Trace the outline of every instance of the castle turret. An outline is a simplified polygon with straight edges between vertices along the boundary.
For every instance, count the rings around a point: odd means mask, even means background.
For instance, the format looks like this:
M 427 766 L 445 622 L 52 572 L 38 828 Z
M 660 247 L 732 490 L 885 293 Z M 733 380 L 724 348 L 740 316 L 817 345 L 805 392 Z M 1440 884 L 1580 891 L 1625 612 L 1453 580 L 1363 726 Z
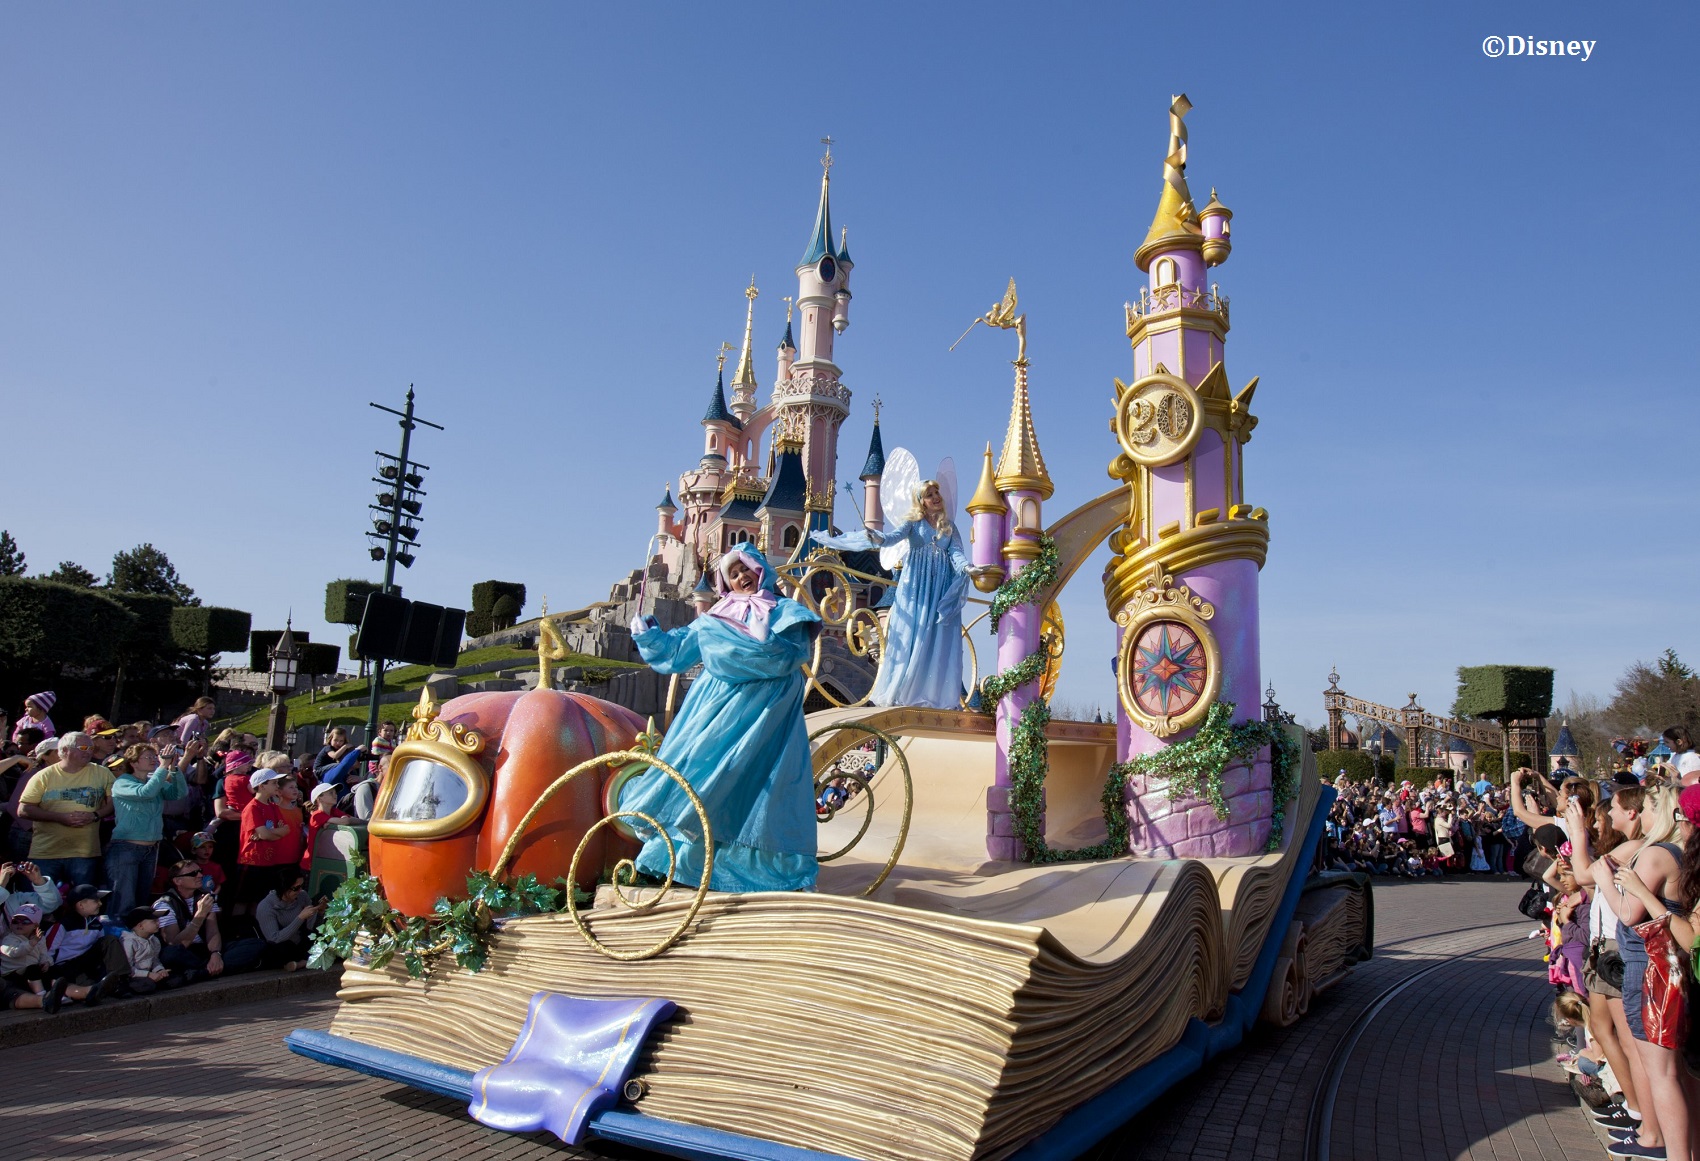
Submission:
M 876 397 L 874 404 L 874 421 L 868 454 L 859 476 L 864 484 L 864 525 L 871 529 L 882 529 L 884 520 L 881 493 L 881 479 L 885 466 L 885 460 L 879 420 L 880 400 Z
M 663 500 L 657 505 L 658 519 L 657 537 L 664 539 L 676 539 L 676 534 L 673 518 L 678 509 L 671 496 L 671 486 L 664 491 Z
M 760 524 L 760 548 L 775 563 L 790 559 L 804 542 L 808 529 L 809 495 L 802 462 L 802 444 L 791 431 L 781 430 L 774 439 L 775 464 L 767 491 L 756 511 Z
M 777 354 L 776 384 L 789 378 L 797 353 L 796 343 L 793 335 L 792 320 L 793 298 L 786 297 L 787 314 L 785 331 L 778 345 Z
M 704 613 L 716 602 L 717 596 L 709 580 L 709 573 L 705 571 L 700 574 L 697 584 L 691 594 L 691 599 L 696 610 L 699 614 Z
M 722 355 L 720 368 L 708 408 L 702 421 L 705 431 L 705 448 L 702 467 L 707 468 L 713 466 L 723 466 L 734 461 L 741 442 L 742 423 L 728 408 L 724 387 L 723 374 L 724 355 Z M 710 465 L 711 458 L 721 460 L 720 465 Z
M 971 518 L 971 559 L 975 566 L 991 570 L 980 574 L 975 580 L 976 587 L 983 592 L 993 592 L 1001 585 L 1005 576 L 1003 550 L 1007 535 L 1007 503 L 996 487 L 991 448 L 988 442 L 983 455 L 982 473 L 975 493 L 965 506 Z

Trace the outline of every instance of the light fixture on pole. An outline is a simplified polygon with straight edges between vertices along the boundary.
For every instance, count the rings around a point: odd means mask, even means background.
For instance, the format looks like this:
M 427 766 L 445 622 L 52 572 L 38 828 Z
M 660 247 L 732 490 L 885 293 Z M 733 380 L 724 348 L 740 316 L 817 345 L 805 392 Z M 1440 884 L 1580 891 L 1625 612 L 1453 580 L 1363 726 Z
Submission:
M 292 614 L 286 621 L 286 629 L 270 654 L 269 684 L 273 695 L 273 702 L 268 724 L 267 741 L 268 749 L 284 750 L 287 724 L 287 707 L 284 698 L 295 690 L 299 674 L 300 653 L 292 636 Z

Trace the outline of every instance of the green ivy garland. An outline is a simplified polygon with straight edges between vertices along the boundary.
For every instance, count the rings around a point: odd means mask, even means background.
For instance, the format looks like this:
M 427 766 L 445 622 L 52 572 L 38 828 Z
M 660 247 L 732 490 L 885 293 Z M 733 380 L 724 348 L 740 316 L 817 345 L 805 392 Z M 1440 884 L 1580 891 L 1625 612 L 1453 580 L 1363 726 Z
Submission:
M 1048 768 L 1047 728 L 1052 718 L 1047 701 L 1038 696 L 1024 708 L 1012 732 L 1008 758 L 1010 784 L 1009 803 L 1026 860 L 1035 864 L 1119 857 L 1129 852 L 1129 825 L 1124 799 L 1128 779 L 1135 775 L 1166 778 L 1171 802 L 1187 796 L 1209 802 L 1220 820 L 1229 816 L 1221 778 L 1228 766 L 1270 746 L 1272 800 L 1275 806 L 1267 852 L 1278 850 L 1284 832 L 1285 808 L 1298 788 L 1299 748 L 1281 727 L 1261 721 L 1232 723 L 1233 703 L 1217 702 L 1193 737 L 1154 753 L 1111 765 L 1101 799 L 1107 831 L 1105 842 L 1069 851 L 1050 848 L 1043 833 L 1043 791 Z M 1056 581 L 1059 554 L 1051 537 L 1042 537 L 1039 557 L 998 589 L 992 600 L 990 619 L 994 633 L 1004 615 L 1019 604 L 1031 604 Z M 1048 643 L 1004 673 L 989 676 L 981 682 L 981 712 L 991 714 L 1000 700 L 1014 690 L 1042 678 L 1051 660 Z
M 362 966 L 378 971 L 399 955 L 411 979 L 424 976 L 430 960 L 442 952 L 452 952 L 457 965 L 478 973 L 485 965 L 498 917 L 555 911 L 564 907 L 566 881 L 559 878 L 560 889 L 543 884 L 529 873 L 510 881 L 499 882 L 486 872 L 476 871 L 467 877 L 467 898 L 456 902 L 439 898 L 432 915 L 409 917 L 391 908 L 377 877 L 365 873 L 362 861 L 355 859 L 349 878 L 335 892 L 312 940 L 308 966 L 321 969 L 332 967 L 338 959 L 355 958 Z M 361 935 L 366 936 L 366 946 L 359 946 Z
M 1208 712 L 1204 723 L 1192 737 L 1151 754 L 1137 756 L 1124 763 L 1124 778 L 1135 775 L 1166 779 L 1170 801 L 1192 798 L 1209 803 L 1218 819 L 1228 819 L 1229 811 L 1223 788 L 1223 775 L 1230 764 L 1248 759 L 1264 746 L 1270 747 L 1272 800 L 1275 805 L 1267 851 L 1278 850 L 1283 835 L 1286 806 L 1296 789 L 1298 774 L 1297 746 L 1280 726 L 1259 720 L 1233 723 L 1234 703 L 1218 701 Z
M 1016 575 L 1003 583 L 992 597 L 989 620 L 992 632 L 996 632 L 1003 616 L 1016 606 L 1023 604 L 1035 604 L 1040 593 L 1050 588 L 1056 581 L 1059 564 L 1059 553 L 1054 540 L 1050 536 L 1040 535 L 1040 554 Z

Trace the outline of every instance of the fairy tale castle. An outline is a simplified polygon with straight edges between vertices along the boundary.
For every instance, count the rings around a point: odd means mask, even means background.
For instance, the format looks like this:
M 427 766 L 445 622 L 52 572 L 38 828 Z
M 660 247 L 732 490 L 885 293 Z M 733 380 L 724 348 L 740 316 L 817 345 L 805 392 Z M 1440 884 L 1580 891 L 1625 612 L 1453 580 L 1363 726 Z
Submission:
M 778 347 L 774 386 L 765 404 L 759 401 L 754 351 L 756 285 L 747 288 L 744 337 L 730 385 L 725 382 L 726 346 L 703 419 L 703 457 L 666 489 L 658 507 L 657 527 L 646 564 L 612 587 L 608 601 L 558 618 L 566 646 L 576 651 L 623 659 L 632 652 L 625 628 L 634 612 L 655 615 L 664 628 L 684 623 L 713 600 L 707 574 L 716 558 L 736 543 L 754 543 L 777 565 L 806 555 L 811 531 L 832 529 L 838 478 L 838 433 L 850 410 L 851 394 L 834 359 L 836 339 L 849 327 L 851 258 L 845 230 L 834 236 L 830 202 L 832 155 L 828 141 L 814 226 L 795 272 L 798 284 Z M 870 447 L 860 471 L 863 521 L 871 527 L 884 523 L 879 483 L 885 460 L 876 407 Z M 847 563 L 861 571 L 879 572 L 877 553 L 848 554 Z M 883 594 L 876 585 L 855 594 L 858 604 L 876 603 Z

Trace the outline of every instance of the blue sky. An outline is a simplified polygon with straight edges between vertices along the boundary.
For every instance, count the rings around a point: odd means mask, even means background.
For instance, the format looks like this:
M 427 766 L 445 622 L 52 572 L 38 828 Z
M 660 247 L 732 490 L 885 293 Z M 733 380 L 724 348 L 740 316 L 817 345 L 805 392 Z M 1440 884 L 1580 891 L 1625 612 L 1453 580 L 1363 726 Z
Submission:
M 1142 278 L 1130 261 L 1157 203 L 1170 93 L 1190 94 L 1191 187 L 1234 208 L 1235 252 L 1216 275 L 1234 304 L 1228 371 L 1235 385 L 1261 375 L 1247 498 L 1270 509 L 1273 544 L 1262 576 L 1264 667 L 1288 707 L 1315 721 L 1330 664 L 1360 696 L 1446 706 L 1457 665 L 1505 661 L 1555 665 L 1559 691 L 1607 694 L 1626 664 L 1669 647 L 1700 661 L 1693 604 L 1695 371 L 1696 16 L 1692 8 L 1490 5 L 1456 13 L 1415 6 L 543 6 L 189 4 L 166 7 L 9 6 L 0 18 L 0 401 L 11 423 L 0 516 L 40 571 L 68 558 L 103 572 L 114 551 L 152 540 L 208 602 L 243 607 L 271 627 L 292 607 L 318 640 L 344 637 L 318 621 L 326 579 L 373 574 L 363 540 L 373 449 L 392 450 L 397 429 L 366 401 L 398 404 L 409 382 L 446 433 L 423 432 L 416 451 L 434 470 L 409 596 L 461 604 L 477 579 L 519 579 L 558 609 L 598 599 L 642 554 L 663 482 L 696 461 L 718 343 L 740 339 L 747 279 L 758 277 L 757 368 L 763 395 L 818 189 L 820 136 L 837 138 L 833 206 L 855 253 L 853 322 L 838 348 L 853 402 L 840 476 L 856 470 L 880 393 L 886 442 L 965 465 L 1005 428 L 1012 339 L 978 333 L 950 354 L 950 340 L 1016 276 L 1029 322 L 1036 426 L 1058 487 L 1052 517 L 1105 488 L 1111 377 L 1131 372 L 1120 312 Z M 1109 628 L 1092 566 L 1065 595 L 1071 638 L 1061 699 L 1110 703 Z M 1591 60 L 1483 56 L 1487 35 L 1596 40 Z

